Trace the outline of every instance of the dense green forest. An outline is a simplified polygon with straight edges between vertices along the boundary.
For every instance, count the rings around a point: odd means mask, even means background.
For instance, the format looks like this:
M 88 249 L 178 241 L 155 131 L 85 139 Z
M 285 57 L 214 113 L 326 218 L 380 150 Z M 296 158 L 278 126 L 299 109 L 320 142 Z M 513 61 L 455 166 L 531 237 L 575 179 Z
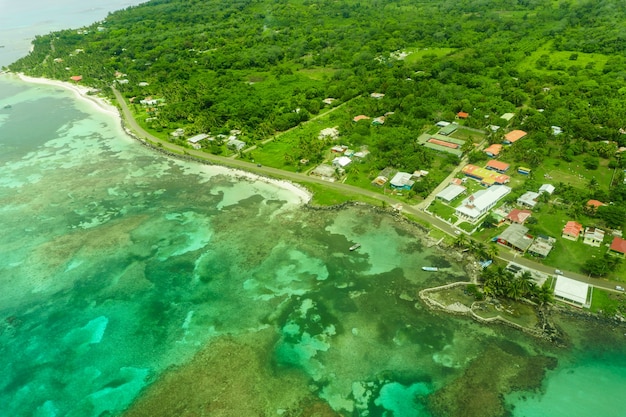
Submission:
M 254 137 L 262 137 L 276 130 L 284 130 L 319 112 L 322 98 L 331 97 L 344 101 L 371 91 L 384 92 L 387 110 L 397 112 L 392 123 L 419 131 L 426 124 L 464 109 L 472 114 L 470 124 L 484 128 L 484 115 L 495 115 L 520 108 L 526 114 L 525 130 L 544 131 L 551 125 L 560 125 L 569 136 L 588 140 L 607 139 L 624 141 L 619 133 L 626 110 L 626 11 L 619 1 L 519 1 L 497 0 L 473 1 L 432 0 L 360 1 L 177 0 L 156 0 L 109 15 L 107 19 L 81 31 L 68 30 L 36 38 L 34 52 L 9 67 L 13 70 L 63 79 L 74 73 L 82 75 L 87 84 L 111 85 L 116 71 L 127 75 L 129 83 L 122 86 L 127 96 L 154 96 L 165 100 L 159 118 L 164 126 L 179 122 L 193 124 L 198 132 L 225 127 L 245 128 Z M 450 47 L 447 55 L 423 54 L 417 59 L 393 59 L 393 52 Z M 148 87 L 138 87 L 138 82 L 148 82 Z
M 103 21 L 79 30 L 66 30 L 35 38 L 33 53 L 10 66 L 10 70 L 64 80 L 80 74 L 86 84 L 105 89 L 113 83 L 127 97 L 158 99 L 149 127 L 158 133 L 184 127 L 186 135 L 203 132 L 226 133 L 232 129 L 241 130 L 249 144 L 300 124 L 325 109 L 324 98 L 336 98 L 332 106 L 351 101 L 355 114 L 379 115 L 392 112 L 383 126 L 366 129 L 346 123 L 341 129 L 346 141 L 369 146 L 380 168 L 390 164 L 399 169 L 415 169 L 416 160 L 425 168 L 433 162 L 429 151 L 415 145 L 415 138 L 436 121 L 453 119 L 458 110 L 470 113 L 465 126 L 483 129 L 489 125 L 507 123 L 498 117 L 507 111 L 518 114 L 507 128 L 529 131 L 529 139 L 511 151 L 510 158 L 535 167 L 555 151 L 566 161 L 582 154 L 612 159 L 613 168 L 626 162 L 614 157 L 616 146 L 626 146 L 626 136 L 619 131 L 626 126 L 626 10 L 619 0 L 478 0 L 474 1 L 440 0 L 339 1 L 323 0 L 155 0 L 111 14 Z M 374 92 L 386 94 L 382 100 L 355 100 Z M 554 137 L 550 126 L 560 126 L 564 134 Z

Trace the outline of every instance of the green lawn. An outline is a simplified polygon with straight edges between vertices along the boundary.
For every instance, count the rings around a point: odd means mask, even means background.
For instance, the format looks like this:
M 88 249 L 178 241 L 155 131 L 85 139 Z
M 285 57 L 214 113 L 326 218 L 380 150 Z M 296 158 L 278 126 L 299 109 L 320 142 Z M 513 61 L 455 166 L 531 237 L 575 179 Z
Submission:
M 625 294 L 618 294 L 600 289 L 596 288 L 593 288 L 592 304 L 591 305 L 590 311 L 594 313 L 602 313 L 608 316 L 612 316 L 619 310 L 626 312 L 626 298 Z
M 429 207 L 428 210 L 433 213 L 445 220 L 450 221 L 448 222 L 454 223 L 457 221 L 457 217 L 455 215 L 455 209 L 453 206 L 449 206 L 438 200 L 434 200 Z
M 411 64 L 416 63 L 431 56 L 441 57 L 449 54 L 457 50 L 453 48 L 408 48 L 403 51 L 409 55 L 405 59 L 406 62 Z
M 608 60 L 608 56 L 596 53 L 592 54 L 570 51 L 557 51 L 553 50 L 553 42 L 550 41 L 534 51 L 517 66 L 520 71 L 533 71 L 548 74 L 564 70 L 573 65 L 584 68 L 588 65 L 592 66 L 597 69 L 602 68 Z M 549 55 L 548 65 L 541 68 L 537 68 L 537 63 L 543 55 Z M 572 59 L 575 53 L 576 59 Z

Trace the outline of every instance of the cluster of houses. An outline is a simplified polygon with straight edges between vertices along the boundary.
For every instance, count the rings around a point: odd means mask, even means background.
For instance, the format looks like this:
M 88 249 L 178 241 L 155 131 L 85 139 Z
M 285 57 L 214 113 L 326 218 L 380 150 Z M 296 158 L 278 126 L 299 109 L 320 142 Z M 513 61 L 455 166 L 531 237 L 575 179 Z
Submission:
M 410 190 L 417 181 L 429 174 L 429 172 L 425 170 L 417 170 L 412 173 L 404 172 L 400 171 L 396 172 L 390 168 L 386 168 L 373 180 L 371 184 L 378 187 L 382 187 L 388 183 L 392 189 L 399 190 Z M 392 180 L 389 180 L 390 176 Z
M 201 149 L 201 142 L 206 141 L 212 142 L 216 140 L 226 144 L 228 148 L 237 151 L 239 151 L 246 147 L 246 142 L 238 139 L 238 137 L 241 133 L 241 131 L 236 129 L 229 131 L 230 135 L 219 134 L 214 136 L 206 133 L 198 134 L 188 138 L 186 141 L 193 149 Z M 174 138 L 179 138 L 184 137 L 185 133 L 183 128 L 178 128 L 169 135 Z
M 568 221 L 562 231 L 562 238 L 573 241 L 577 241 L 582 238 L 582 243 L 595 247 L 600 247 L 603 243 L 605 239 L 606 233 L 604 230 L 591 226 L 585 227 L 581 224 L 575 221 Z M 609 253 L 622 257 L 626 257 L 626 240 L 619 236 L 613 236 L 613 240 L 609 246 Z

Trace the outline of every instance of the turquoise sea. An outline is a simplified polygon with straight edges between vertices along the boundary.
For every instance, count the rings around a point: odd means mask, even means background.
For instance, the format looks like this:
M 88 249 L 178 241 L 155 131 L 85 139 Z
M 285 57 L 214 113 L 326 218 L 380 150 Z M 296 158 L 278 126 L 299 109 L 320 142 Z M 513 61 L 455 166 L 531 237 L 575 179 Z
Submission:
M 133 415 L 256 415 L 428 416 L 481 415 L 482 406 L 493 415 L 524 417 L 590 416 L 625 416 L 620 394 L 626 384 L 626 328 L 594 321 L 562 320 L 568 346 L 558 348 L 502 326 L 482 326 L 472 321 L 429 311 L 416 299 L 419 289 L 466 278 L 461 265 L 447 260 L 444 252 L 425 246 L 420 229 L 367 207 L 317 211 L 306 208 L 292 188 L 221 168 L 170 158 L 142 145 L 125 135 L 117 119 L 58 87 L 29 85 L 7 75 L 0 77 L 0 365 L 0 416 L 76 416 Z M 420 271 L 422 265 L 439 265 L 444 270 L 436 274 Z M 363 244 L 357 252 L 347 250 L 355 241 Z

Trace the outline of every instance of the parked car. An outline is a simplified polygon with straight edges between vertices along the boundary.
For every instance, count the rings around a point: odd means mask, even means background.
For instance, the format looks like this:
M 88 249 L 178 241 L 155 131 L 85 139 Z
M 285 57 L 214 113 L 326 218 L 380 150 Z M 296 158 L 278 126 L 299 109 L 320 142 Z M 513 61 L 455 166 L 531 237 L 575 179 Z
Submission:
M 618 286 L 615 287 L 616 290 L 621 291 L 625 291 L 624 287 L 618 285 Z
M 563 272 L 561 270 L 557 269 L 556 269 L 554 273 L 557 275 L 563 275 Z

